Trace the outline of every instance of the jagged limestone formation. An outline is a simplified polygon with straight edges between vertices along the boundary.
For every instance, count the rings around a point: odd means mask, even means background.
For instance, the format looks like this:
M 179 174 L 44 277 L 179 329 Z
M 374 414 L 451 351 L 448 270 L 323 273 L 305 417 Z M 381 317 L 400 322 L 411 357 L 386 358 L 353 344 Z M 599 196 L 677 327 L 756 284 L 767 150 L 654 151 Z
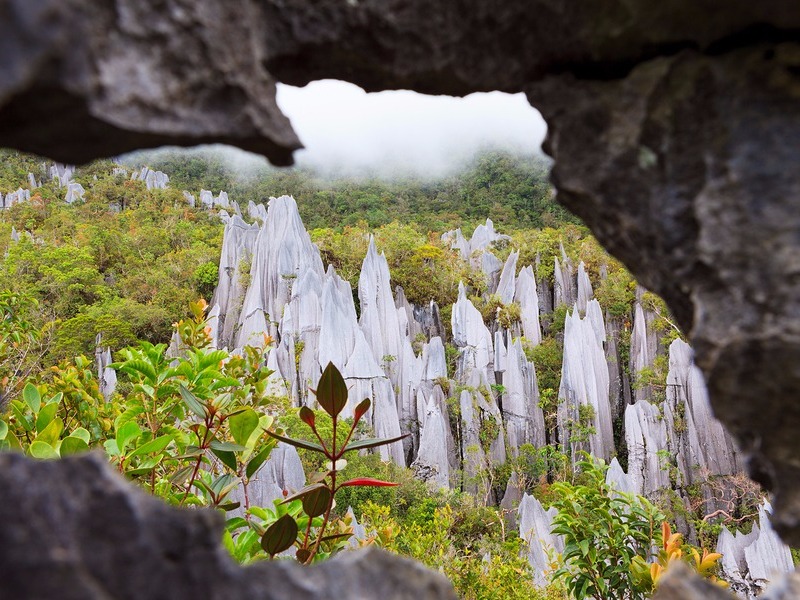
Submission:
M 85 193 L 83 186 L 79 183 L 75 182 L 71 182 L 67 184 L 67 191 L 64 200 L 67 204 L 71 204 L 74 202 L 82 200 Z
M 482 377 L 484 384 L 488 385 L 489 377 L 489 369 L 493 362 L 493 340 L 480 312 L 466 296 L 466 289 L 462 281 L 459 285 L 459 292 L 458 299 L 452 310 L 451 317 L 451 325 L 454 345 L 460 350 L 457 378 L 465 381 L 468 374 L 474 370 L 478 372 Z
M 560 244 L 561 261 L 556 257 L 554 260 L 554 297 L 553 306 L 566 305 L 570 307 L 575 303 L 577 290 L 572 262 L 567 256 L 563 244 Z
M 654 316 L 649 311 L 645 311 L 638 300 L 634 309 L 634 322 L 631 334 L 630 349 L 630 372 L 635 381 L 641 372 L 648 367 L 652 366 L 657 352 L 658 342 L 657 337 L 651 330 L 651 324 Z M 633 386 L 632 392 L 634 401 L 650 398 L 652 394 L 652 388 L 648 385 L 638 383 Z
M 478 225 L 475 229 L 472 236 L 469 241 L 464 237 L 460 228 L 452 231 L 445 232 L 442 236 L 442 240 L 446 242 L 449 241 L 453 249 L 459 250 L 462 258 L 468 261 L 484 253 L 488 253 L 497 263 L 492 262 L 492 273 L 499 271 L 499 260 L 487 251 L 493 243 L 505 241 L 510 241 L 511 237 L 497 232 L 491 219 L 487 218 L 485 224 Z
M 624 417 L 625 437 L 628 454 L 628 486 L 637 494 L 649 496 L 658 490 L 671 487 L 667 460 L 658 453 L 667 450 L 668 444 L 667 428 L 659 408 L 645 400 L 627 406 Z
M 525 91 L 549 122 L 548 150 L 556 159 L 554 176 L 560 200 L 578 212 L 612 251 L 624 259 L 640 280 L 666 298 L 685 331 L 690 331 L 719 416 L 734 430 L 757 477 L 778 491 L 776 518 L 786 534 L 796 531 L 800 512 L 796 434 L 800 417 L 792 408 L 800 380 L 796 368 L 798 353 L 796 242 L 798 179 L 794 168 L 799 117 L 796 96 L 797 44 L 792 41 L 800 23 L 800 7 L 778 0 L 755 3 L 736 0 L 722 11 L 713 3 L 609 2 L 577 7 L 563 3 L 509 3 L 489 9 L 477 2 L 457 7 L 418 1 L 390 4 L 369 0 L 357 3 L 245 2 L 235 8 L 212 0 L 190 7 L 170 4 L 162 20 L 148 19 L 162 6 L 147 2 L 89 5 L 85 2 L 46 2 L 29 11 L 29 2 L 10 0 L 0 26 L 7 47 L 0 93 L 0 119 L 4 142 L 77 161 L 135 146 L 164 142 L 235 141 L 286 162 L 288 149 L 297 143 L 273 103 L 274 89 L 267 67 L 283 80 L 298 84 L 325 77 L 343 77 L 372 90 L 387 87 L 456 94 L 495 89 Z
M 237 216 L 226 222 L 220 259 L 218 282 L 212 302 L 220 307 L 220 319 L 221 325 L 220 342 L 223 346 L 234 347 L 238 334 L 237 328 L 250 276 L 250 270 L 253 252 L 260 228 L 256 225 L 250 225 Z
M 542 588 L 549 584 L 548 574 L 551 570 L 551 554 L 563 552 L 564 544 L 561 536 L 550 533 L 553 519 L 557 512 L 555 507 L 545 511 L 539 501 L 531 495 L 524 494 L 519 505 L 518 515 L 520 538 L 525 541 L 528 547 L 528 560 L 532 568 L 534 583 Z
M 743 534 L 737 530 L 734 536 L 724 525 L 717 544 L 716 551 L 722 554 L 721 565 L 722 574 L 731 584 L 732 590 L 745 597 L 751 598 L 761 594 L 769 582 L 775 580 L 778 576 L 795 570 L 790 548 L 782 543 L 773 529 L 770 522 L 771 506 L 765 502 L 759 507 L 758 523 L 754 524 L 750 533 Z
M 541 341 L 540 308 L 540 301 L 533 269 L 530 265 L 521 269 L 517 278 L 514 295 L 514 299 L 520 306 L 521 334 L 533 345 L 538 345 Z
M 514 300 L 516 287 L 516 268 L 519 255 L 519 251 L 515 251 L 510 253 L 503 267 L 497 287 L 494 293 L 499 297 L 503 304 L 509 305 Z
M 75 166 L 61 164 L 56 162 L 50 166 L 49 171 L 50 179 L 56 181 L 60 187 L 67 187 L 70 182 L 75 170 Z
M 160 171 L 154 171 L 145 166 L 139 171 L 134 171 L 131 176 L 131 180 L 138 180 L 144 182 L 148 190 L 159 189 L 167 189 L 169 181 L 168 175 Z
M 113 361 L 110 348 L 102 348 L 102 334 L 97 334 L 96 341 L 95 359 L 99 389 L 104 399 L 108 402 L 115 391 L 117 383 L 117 378 L 116 371 L 109 366 Z
M 545 446 L 545 427 L 543 413 L 539 405 L 539 393 L 534 364 L 528 361 L 524 353 L 520 340 L 516 339 L 508 348 L 507 364 L 502 379 L 505 390 L 502 397 L 502 412 L 505 424 L 508 446 L 512 455 L 517 456 L 520 445 L 531 444 L 536 448 Z
M 432 396 L 426 407 L 424 424 L 422 430 L 417 456 L 411 466 L 419 478 L 427 482 L 433 489 L 450 488 L 449 454 L 447 444 L 447 435 L 449 428 L 449 424 L 439 407 L 436 401 Z
M 730 475 L 741 471 L 742 467 L 734 441 L 713 414 L 701 371 L 694 365 L 692 347 L 677 338 L 669 347 L 669 372 L 667 378 L 667 398 L 664 408 L 664 417 L 670 428 L 671 448 L 675 455 L 682 479 L 686 484 L 702 482 L 710 475 Z
M 16 191 L 7 193 L 3 199 L 3 193 L 0 193 L 0 200 L 1 208 L 9 208 L 16 204 L 30 200 L 30 191 L 26 189 L 20 188 Z
M 276 324 L 282 318 L 284 305 L 288 302 L 292 285 L 301 273 L 311 269 L 321 277 L 324 271 L 318 251 L 312 243 L 300 219 L 295 201 L 288 196 L 270 199 L 266 217 L 254 244 L 249 286 L 246 293 L 239 321 L 240 327 L 236 345 L 263 345 L 263 336 L 266 331 L 276 338 Z
M 609 397 L 609 378 L 603 345 L 605 333 L 598 300 L 588 302 L 586 315 L 583 319 L 576 308 L 566 317 L 564 331 L 564 345 L 561 380 L 558 397 L 560 402 L 558 416 L 560 438 L 564 447 L 571 447 L 574 461 L 578 449 L 585 449 L 595 456 L 609 460 L 614 450 L 614 446 Z

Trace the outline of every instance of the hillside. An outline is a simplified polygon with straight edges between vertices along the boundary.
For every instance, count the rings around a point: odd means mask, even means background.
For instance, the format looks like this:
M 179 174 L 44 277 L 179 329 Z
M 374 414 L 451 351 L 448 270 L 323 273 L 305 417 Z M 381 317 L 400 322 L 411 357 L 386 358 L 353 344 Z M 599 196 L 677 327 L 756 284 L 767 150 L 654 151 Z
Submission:
M 307 434 L 299 407 L 320 408 L 313 394 L 329 361 L 340 371 L 351 393 L 341 417 L 362 428 L 353 435 L 391 439 L 370 454 L 350 456 L 346 475 L 400 481 L 400 487 L 344 488 L 337 497 L 337 527 L 353 527 L 364 543 L 376 543 L 443 568 L 465 598 L 559 596 L 576 575 L 564 544 L 570 503 L 623 491 L 652 522 L 670 521 L 694 545 L 725 550 L 720 573 L 741 590 L 758 590 L 763 579 L 758 560 L 791 566 L 791 556 L 771 530 L 758 488 L 742 476 L 738 450 L 713 416 L 691 352 L 660 299 L 641 288 L 552 197 L 544 166 L 534 159 L 496 154 L 481 156 L 463 172 L 441 181 L 330 180 L 309 172 L 265 169 L 240 175 L 219 158 L 200 152 L 188 156 L 166 153 L 130 157 L 124 166 L 105 161 L 74 171 L 6 152 L 0 177 L 6 209 L 0 212 L 3 341 L 0 351 L 6 424 L 20 447 L 35 455 L 63 454 L 69 446 L 103 446 L 119 469 L 171 502 L 233 507 L 225 545 L 243 563 L 265 557 L 256 536 L 279 515 L 257 510 L 302 487 L 319 460 L 260 434 L 267 427 L 294 436 Z M 180 389 L 188 384 L 200 403 L 226 398 L 222 413 L 253 415 L 255 425 L 239 430 L 194 405 Z M 562 555 L 566 571 L 551 583 L 552 560 L 541 544 Z M 55 399 L 47 421 L 34 397 Z M 371 409 L 358 420 L 357 403 L 369 397 Z M 202 436 L 190 413 L 207 420 Z M 216 448 L 205 437 L 211 431 L 220 436 Z M 583 462 L 589 454 L 610 467 Z M 747 550 L 757 558 L 730 561 Z M 254 514 L 260 526 L 240 522 Z M 725 526 L 752 532 L 732 535 Z

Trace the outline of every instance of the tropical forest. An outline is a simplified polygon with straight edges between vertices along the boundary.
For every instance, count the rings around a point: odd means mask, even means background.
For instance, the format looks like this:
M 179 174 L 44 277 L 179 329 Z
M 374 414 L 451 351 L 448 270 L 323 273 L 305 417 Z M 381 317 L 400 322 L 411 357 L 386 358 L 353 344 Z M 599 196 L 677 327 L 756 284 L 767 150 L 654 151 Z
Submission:
M 233 562 L 290 561 L 309 566 L 370 546 L 420 561 L 448 578 L 459 597 L 470 600 L 643 599 L 654 595 L 665 572 L 678 564 L 745 598 L 756 597 L 777 573 L 791 571 L 800 555 L 781 541 L 770 525 L 770 497 L 745 475 L 742 454 L 714 414 L 691 348 L 663 300 L 638 283 L 556 199 L 543 156 L 494 150 L 480 152 L 453 171 L 438 176 L 337 174 L 306 167 L 282 169 L 262 163 L 242 165 L 209 146 L 191 151 L 143 151 L 75 167 L 12 151 L 0 152 L 0 449 L 45 461 L 93 452 L 143 492 L 176 507 L 216 514 L 221 544 Z

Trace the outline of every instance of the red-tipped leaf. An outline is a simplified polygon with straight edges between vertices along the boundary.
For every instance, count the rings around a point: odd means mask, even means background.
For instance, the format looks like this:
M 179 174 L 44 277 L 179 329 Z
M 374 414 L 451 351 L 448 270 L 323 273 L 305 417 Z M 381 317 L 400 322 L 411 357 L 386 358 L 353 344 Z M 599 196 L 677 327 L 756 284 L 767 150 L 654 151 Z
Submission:
M 354 423 L 357 423 L 369 409 L 371 405 L 371 402 L 369 398 L 365 398 L 361 403 L 359 403 L 356 407 L 354 411 Z
M 357 486 L 384 487 L 390 487 L 400 485 L 397 483 L 384 481 L 371 478 L 356 478 L 343 483 L 338 487 Z
M 305 423 L 313 430 L 315 430 L 315 416 L 314 412 L 309 407 L 304 406 L 300 408 L 299 415 L 300 419 Z

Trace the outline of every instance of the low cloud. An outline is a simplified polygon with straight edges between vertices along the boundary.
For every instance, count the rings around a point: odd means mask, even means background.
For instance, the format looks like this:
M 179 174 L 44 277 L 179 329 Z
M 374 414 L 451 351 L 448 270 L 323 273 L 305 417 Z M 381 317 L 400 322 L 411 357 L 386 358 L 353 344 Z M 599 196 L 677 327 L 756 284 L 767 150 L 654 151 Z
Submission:
M 460 166 L 478 152 L 487 149 L 500 149 L 529 154 L 540 153 L 547 127 L 538 112 L 530 106 L 523 94 L 512 95 L 499 92 L 477 93 L 461 98 L 422 95 L 409 91 L 388 91 L 368 94 L 357 86 L 340 81 L 324 80 L 313 82 L 302 88 L 279 85 L 277 100 L 281 108 L 290 119 L 306 149 L 295 153 L 296 164 L 334 173 L 373 173 L 377 174 L 410 173 L 425 176 L 440 176 Z

